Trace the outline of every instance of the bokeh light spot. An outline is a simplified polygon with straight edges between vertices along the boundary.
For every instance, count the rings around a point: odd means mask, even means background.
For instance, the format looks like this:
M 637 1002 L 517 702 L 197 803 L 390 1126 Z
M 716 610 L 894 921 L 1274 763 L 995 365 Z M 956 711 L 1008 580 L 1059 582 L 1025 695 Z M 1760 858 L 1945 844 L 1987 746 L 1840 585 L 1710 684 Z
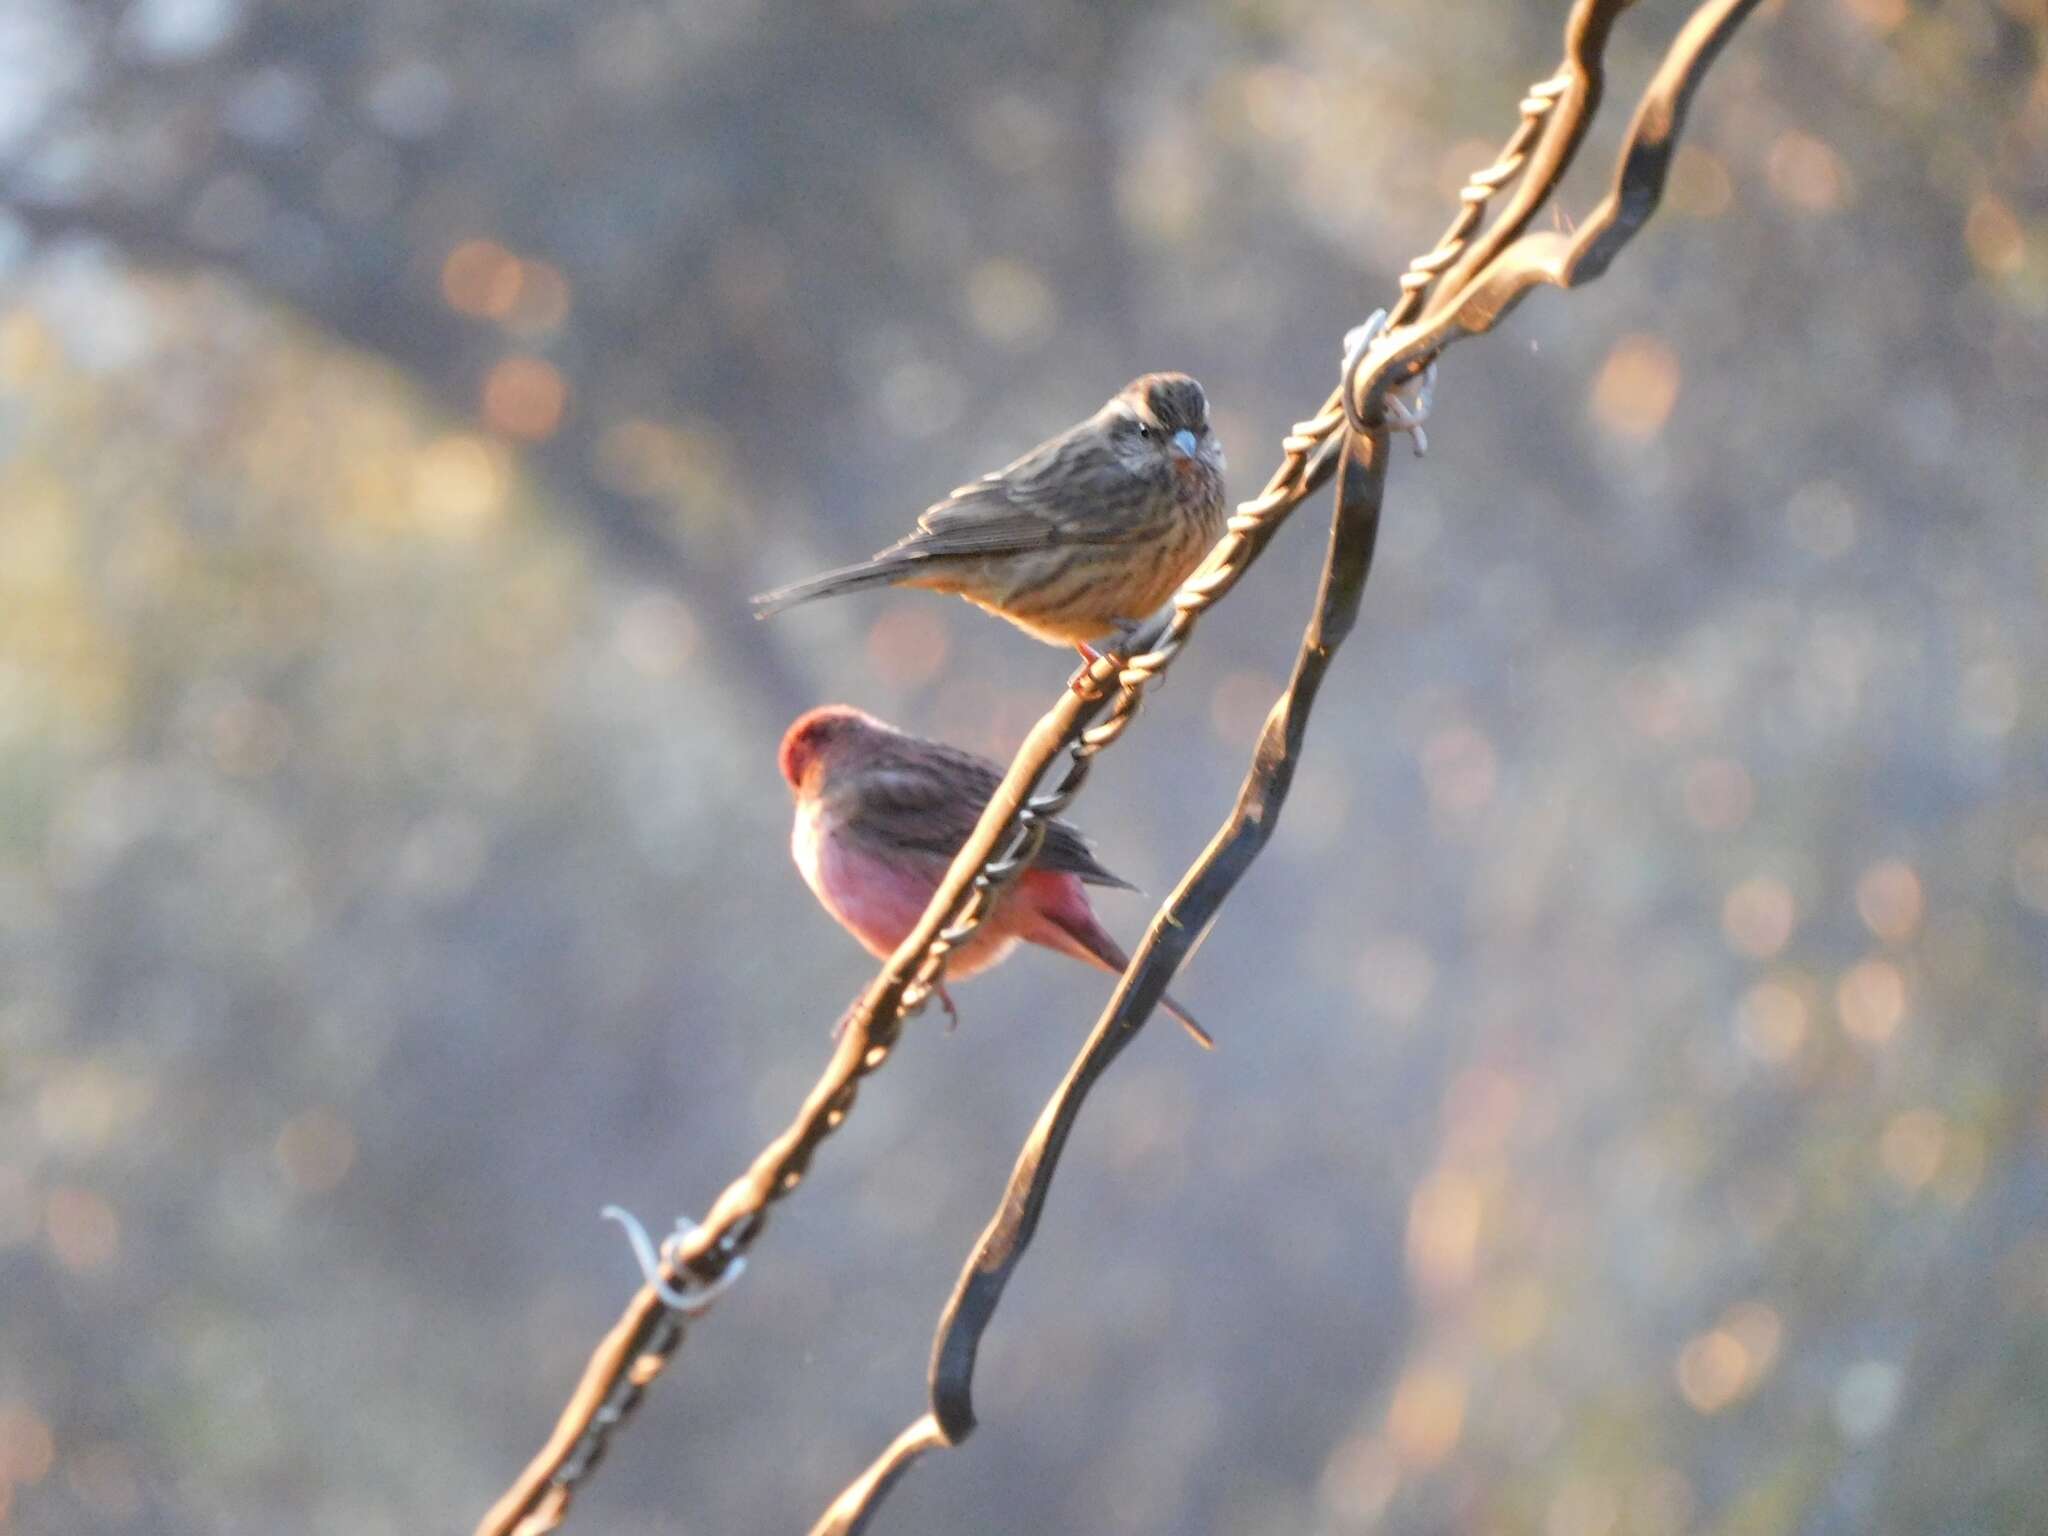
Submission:
M 1669 1465 L 1654 1468 L 1639 1481 L 1630 1503 L 1630 1531 L 1636 1536 L 1679 1536 L 1693 1528 L 1698 1501 L 1692 1485 L 1684 1473 Z
M 50 1190 L 45 1206 L 45 1229 L 48 1245 L 61 1266 L 76 1273 L 88 1273 L 102 1269 L 116 1258 L 120 1241 L 120 1225 L 117 1213 L 106 1199 L 94 1191 L 74 1186 L 61 1186 Z
M 315 1195 L 330 1192 L 345 1179 L 357 1156 L 356 1138 L 350 1125 L 334 1109 L 318 1105 L 293 1118 L 279 1131 L 274 1148 L 276 1159 L 286 1179 L 301 1193 Z
M 234 689 L 223 696 L 205 721 L 205 736 L 208 755 L 225 777 L 258 780 L 277 770 L 287 758 L 291 744 L 291 724 L 285 713 L 269 701 Z
M 1835 1420 L 1845 1439 L 1854 1442 L 1867 1441 L 1883 1431 L 1892 1420 L 1900 1397 L 1901 1384 L 1899 1369 L 1890 1362 L 1871 1360 L 1858 1363 L 1845 1371 L 1836 1386 L 1833 1404 Z
M 35 1486 L 49 1473 L 55 1454 L 54 1437 L 48 1424 L 27 1404 L 18 1400 L 0 1403 L 0 1485 Z
M 1691 693 L 1684 677 L 1667 664 L 1651 662 L 1631 667 L 1620 682 L 1619 695 L 1623 715 L 1636 733 L 1652 741 L 1667 742 L 1681 735 L 1687 728 L 1691 715 Z
M 1677 354 L 1664 340 L 1648 334 L 1625 335 L 1610 352 L 1594 382 L 1590 406 L 1594 420 L 1607 431 L 1626 438 L 1644 440 L 1657 435 L 1669 417 L 1680 391 L 1682 372 Z
M 500 361 L 485 378 L 482 394 L 483 415 L 490 425 L 510 436 L 537 441 L 551 436 L 559 428 L 567 401 L 567 386 L 560 373 L 543 359 L 517 355 Z
M 1398 1022 L 1410 1022 L 1419 1014 L 1435 988 L 1437 968 L 1427 948 L 1418 939 L 1405 935 L 1386 935 L 1373 938 L 1365 947 L 1358 966 L 1358 986 L 1365 999 L 1374 1010 Z
M 1281 685 L 1265 672 L 1252 669 L 1239 669 L 1226 674 L 1218 681 L 1210 697 L 1210 719 L 1212 728 L 1219 740 L 1229 745 L 1238 745 L 1255 737 L 1269 714 Z
M 432 441 L 411 458 L 409 488 L 413 520 L 421 529 L 442 536 L 462 538 L 475 535 L 496 521 L 504 509 L 507 482 L 499 457 L 489 444 L 472 434 L 449 434 Z
M 1985 1135 L 1974 1126 L 1950 1124 L 1947 1129 L 1944 1151 L 1933 1186 L 1935 1194 L 1948 1205 L 1959 1207 L 1965 1205 L 1974 1197 L 1982 1183 L 1987 1168 L 1989 1152 Z
M 48 327 L 34 311 L 18 307 L 9 310 L 0 322 L 0 383 L 14 390 L 23 389 L 52 364 L 59 355 Z
M 1801 994 L 1782 982 L 1769 981 L 1757 984 L 1745 994 L 1737 1010 L 1737 1031 L 1744 1048 L 1759 1060 L 1776 1066 L 1796 1057 L 1808 1034 L 1809 1010 Z
M 1859 1040 L 1875 1044 L 1889 1040 L 1897 1031 L 1907 1011 L 1905 981 L 1898 968 L 1887 960 L 1873 958 L 1862 961 L 1843 974 L 1836 988 L 1836 1007 L 1846 1033 Z
M 1767 876 L 1756 876 L 1742 882 L 1729 892 L 1723 903 L 1722 924 L 1725 937 L 1732 949 L 1757 960 L 1769 959 L 1781 952 L 1789 941 L 1797 921 L 1797 907 L 1790 889 L 1780 880 Z
M 1455 725 L 1433 733 L 1424 744 L 1421 755 L 1422 772 L 1434 811 L 1455 821 L 1473 817 L 1491 805 L 1497 786 L 1498 764 L 1494 747 L 1485 735 L 1470 725 Z
M 1147 138 L 1127 160 L 1116 187 L 1119 210 L 1126 224 L 1136 233 L 1165 241 L 1176 241 L 1193 229 L 1207 202 L 1208 186 L 1198 160 L 1186 154 L 1179 136 L 1161 131 Z
M 1947 1138 L 1947 1123 L 1942 1115 L 1930 1108 L 1917 1108 L 1897 1114 L 1887 1122 L 1880 1136 L 1879 1157 L 1885 1172 L 1906 1191 L 1917 1192 L 1926 1187 L 1939 1171 Z
M 595 456 L 595 467 L 599 478 L 612 489 L 623 494 L 647 499 L 676 492 L 680 481 L 679 461 L 683 451 L 675 433 L 660 423 L 635 417 L 606 427 L 599 440 Z
M 1856 905 L 1860 917 L 1872 934 L 1888 943 L 1902 944 L 1911 939 L 1918 929 L 1923 918 L 1924 900 L 1920 881 L 1912 867 L 1901 860 L 1888 860 L 1872 865 L 1859 879 L 1856 889 Z
M 670 677 L 680 673 L 699 647 L 698 625 L 686 604 L 669 592 L 651 592 L 633 598 L 623 606 L 614 633 L 614 647 L 629 666 L 647 677 Z
M 2026 257 L 2025 233 L 2017 217 L 2006 203 L 1990 193 L 1983 193 L 1971 203 L 1964 225 L 1965 242 L 1973 261 L 1984 273 L 2002 277 L 2014 274 L 2024 266 Z
M 1411 1196 L 1407 1235 L 1407 1254 L 1410 1271 L 1424 1290 L 1439 1294 L 1454 1292 L 1468 1285 L 1473 1275 L 1484 1210 L 1483 1196 L 1477 1181 L 1462 1171 L 1444 1168 L 1426 1179 Z
M 522 336 L 535 337 L 549 334 L 559 329 L 568 317 L 571 301 L 571 289 L 567 279 L 558 268 L 546 262 L 526 261 L 521 264 L 517 298 L 504 318 L 505 329 Z
M 1391 1448 L 1382 1436 L 1360 1434 L 1343 1441 L 1329 1457 L 1319 1483 L 1319 1498 L 1325 1509 L 1348 1527 L 1367 1528 L 1377 1521 L 1399 1488 L 1400 1466 Z
M 1462 1071 L 1452 1082 L 1443 1100 L 1444 1142 L 1446 1149 L 1474 1162 L 1496 1157 L 1524 1114 L 1527 1095 L 1523 1082 L 1501 1069 L 1481 1066 Z
M 1777 1309 L 1762 1301 L 1750 1301 L 1731 1307 L 1722 1320 L 1721 1326 L 1741 1343 L 1745 1352 L 1751 1386 L 1769 1373 L 1778 1358 L 1783 1339 L 1783 1320 Z
M 942 433 L 960 417 L 967 392 L 964 379 L 953 368 L 924 357 L 905 357 L 880 369 L 873 382 L 872 402 L 887 428 L 906 439 L 923 439 Z
M 1681 144 L 1672 162 L 1667 191 L 1667 204 L 1680 213 L 1699 218 L 1717 217 L 1728 209 L 1733 200 L 1733 182 L 1725 164 L 1718 156 L 1693 144 Z
M 893 689 L 912 689 L 930 682 L 943 668 L 950 645 L 950 626 L 940 606 L 926 602 L 893 604 L 880 614 L 867 632 L 866 653 L 870 667 L 880 682 Z
M 1552 1497 L 1544 1524 L 1544 1536 L 1608 1536 L 1617 1529 L 1621 1513 L 1620 1501 L 1614 1490 L 1605 1483 L 1586 1478 L 1575 1477 L 1565 1482 Z
M 1718 1327 L 1689 1341 L 1679 1353 L 1675 1375 L 1682 1398 L 1697 1412 L 1708 1416 L 1722 1411 L 1743 1394 L 1751 1380 L 1752 1363 L 1746 1346 L 1730 1328 Z
M 1423 1365 L 1409 1368 L 1396 1388 L 1387 1418 L 1387 1435 L 1400 1464 L 1422 1470 L 1437 1465 L 1455 1449 L 1463 1433 L 1468 1388 L 1462 1376 L 1445 1366 Z
M 990 341 L 1015 347 L 1042 341 L 1051 332 L 1059 315 L 1052 291 L 1040 274 L 1020 262 L 996 257 L 977 264 L 968 277 L 965 296 L 966 312 L 978 332 Z
M 1682 796 L 1688 818 L 1703 831 L 1718 832 L 1733 830 L 1747 821 L 1754 808 L 1755 792 L 1753 779 L 1743 764 L 1734 758 L 1709 758 L 1696 761 L 1686 769 L 1682 786 Z
M 1957 713 L 1962 726 L 1973 734 L 1993 738 L 2008 736 L 2018 722 L 2021 706 L 2020 679 L 2015 668 L 2002 658 L 1986 658 L 1970 665 L 1964 670 L 1957 693 Z
M 1889 33 L 1904 22 L 1908 14 L 1909 0 L 1837 0 L 1840 7 L 1855 20 L 1881 34 Z
M 1835 210 L 1845 202 L 1849 193 L 1847 172 L 1832 147 L 1823 140 L 1796 130 L 1787 130 L 1774 141 L 1766 156 L 1766 175 L 1775 194 L 1787 205 L 1805 212 L 1822 213 Z
M 461 313 L 480 318 L 500 319 L 511 314 L 522 293 L 522 264 L 512 252 L 496 242 L 485 239 L 471 239 L 454 246 L 444 262 L 441 275 L 442 294 L 450 306 Z
M 1262 138 L 1282 142 L 1298 141 L 1309 136 L 1327 121 L 1319 82 L 1315 75 L 1283 64 L 1266 64 L 1248 72 L 1242 82 L 1242 103 L 1247 125 Z M 1474 169 L 1486 162 L 1482 160 L 1474 163 Z
M 1529 1348 L 1542 1338 L 1552 1316 L 1551 1301 L 1542 1283 L 1533 1276 L 1523 1276 L 1493 1290 L 1486 1297 L 1480 1320 L 1490 1346 L 1503 1355 L 1517 1354 Z
M 36 1126 L 46 1144 L 72 1154 L 90 1154 L 103 1150 L 113 1136 L 119 1112 L 117 1101 L 119 1079 L 98 1063 L 84 1062 L 54 1071 L 44 1082 L 36 1096 L 35 1113 Z

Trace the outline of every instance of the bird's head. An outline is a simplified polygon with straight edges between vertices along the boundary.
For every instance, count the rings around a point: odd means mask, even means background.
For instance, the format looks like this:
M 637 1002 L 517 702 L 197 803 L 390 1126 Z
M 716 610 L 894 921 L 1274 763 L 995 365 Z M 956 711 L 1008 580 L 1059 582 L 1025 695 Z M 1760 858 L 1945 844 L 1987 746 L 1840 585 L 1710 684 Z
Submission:
M 1143 375 L 1125 386 L 1106 408 L 1109 428 L 1127 465 L 1141 472 L 1164 469 L 1182 480 L 1221 475 L 1225 467 L 1224 451 L 1209 422 L 1206 396 L 1200 384 L 1187 374 L 1166 372 Z
M 880 739 L 894 734 L 890 727 L 852 706 L 837 704 L 813 708 L 793 722 L 782 739 L 778 759 L 780 771 L 794 793 L 800 796 L 819 792 L 823 777 L 868 754 Z

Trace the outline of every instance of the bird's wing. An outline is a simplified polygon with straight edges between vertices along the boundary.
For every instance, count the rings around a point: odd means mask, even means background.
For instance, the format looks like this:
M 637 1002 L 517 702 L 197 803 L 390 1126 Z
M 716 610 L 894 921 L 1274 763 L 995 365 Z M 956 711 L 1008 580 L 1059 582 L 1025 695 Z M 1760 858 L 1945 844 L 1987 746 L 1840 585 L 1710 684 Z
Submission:
M 896 761 L 870 769 L 861 788 L 862 832 L 882 846 L 905 850 L 949 863 L 969 837 L 982 812 L 1000 784 L 1001 775 L 994 765 L 975 755 L 936 743 L 925 743 L 922 751 L 944 762 Z M 1136 889 L 1099 863 L 1082 834 L 1068 822 L 1050 819 L 1033 869 L 1076 875 L 1086 883 L 1122 889 Z
M 1075 875 L 1088 884 L 1123 890 L 1136 891 L 1138 887 L 1111 872 L 1097 859 L 1084 836 L 1069 823 L 1055 819 L 1048 824 L 1039 855 L 1033 864 L 1034 868 Z
M 916 558 L 1017 553 L 1076 543 L 1113 544 L 1145 536 L 1126 514 L 1130 504 L 1144 493 L 1118 463 L 1098 424 L 1085 421 L 1032 450 L 1005 468 L 956 489 L 922 513 L 916 530 L 885 553 Z

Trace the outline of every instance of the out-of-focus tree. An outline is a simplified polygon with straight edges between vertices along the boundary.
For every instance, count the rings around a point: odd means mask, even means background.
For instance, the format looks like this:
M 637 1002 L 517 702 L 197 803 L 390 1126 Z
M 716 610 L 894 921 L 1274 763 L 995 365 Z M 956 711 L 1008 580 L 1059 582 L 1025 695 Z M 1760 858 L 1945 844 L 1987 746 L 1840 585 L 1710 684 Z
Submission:
M 631 1274 L 594 1209 L 701 1201 L 787 1115 L 862 964 L 795 881 L 769 752 L 785 715 L 829 695 L 998 751 L 1065 674 L 1059 661 L 955 605 L 904 595 L 753 623 L 744 593 L 876 546 L 937 492 L 1034 441 L 1146 366 L 1189 366 L 1211 386 L 1241 492 L 1334 371 L 1336 339 L 1435 231 L 1554 45 L 1561 5 L 540 3 L 13 2 L 0 21 L 0 1519 L 28 1530 L 395 1530 L 461 1524 L 527 1452 Z M 984 1364 L 986 1433 L 891 1504 L 901 1529 L 1475 1531 L 1569 1535 L 2036 1529 L 2048 1358 L 2048 1008 L 2047 524 L 2048 19 L 2032 0 L 1813 0 L 1766 10 L 1710 78 L 1660 222 L 1582 302 L 1530 302 L 1505 334 L 1447 359 L 1432 459 L 1395 465 L 1383 548 L 1345 684 L 1326 699 L 1280 836 L 1187 978 L 1219 1055 L 1148 1037 L 1105 1086 Z M 607 1529 L 798 1529 L 912 1403 L 932 1309 L 1073 1035 L 1100 988 L 1023 960 L 963 993 L 964 1029 L 912 1038 L 577 1510 Z M 1294 539 L 1236 593 L 1076 809 L 1113 864 L 1158 889 L 1219 809 L 1293 639 L 1310 540 Z M 1679 12 L 1635 6 L 1616 57 L 1623 97 Z

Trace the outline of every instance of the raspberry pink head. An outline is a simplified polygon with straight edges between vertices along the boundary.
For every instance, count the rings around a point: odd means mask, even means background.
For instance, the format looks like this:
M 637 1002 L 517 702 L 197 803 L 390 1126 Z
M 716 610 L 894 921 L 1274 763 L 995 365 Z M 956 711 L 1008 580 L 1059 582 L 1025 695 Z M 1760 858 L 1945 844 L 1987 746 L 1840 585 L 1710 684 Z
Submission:
M 800 793 L 805 789 L 807 776 L 824 768 L 846 752 L 872 741 L 876 732 L 888 732 L 890 728 L 864 712 L 850 706 L 834 704 L 817 707 L 796 719 L 786 732 L 779 749 L 779 768 L 790 787 Z

